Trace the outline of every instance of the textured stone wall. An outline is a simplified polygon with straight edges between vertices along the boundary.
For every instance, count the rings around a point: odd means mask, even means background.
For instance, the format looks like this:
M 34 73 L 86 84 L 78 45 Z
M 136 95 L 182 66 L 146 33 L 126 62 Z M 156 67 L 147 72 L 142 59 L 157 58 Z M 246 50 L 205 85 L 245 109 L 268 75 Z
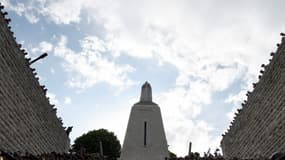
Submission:
M 34 69 L 29 64 L 30 60 L 25 57 L 25 52 L 15 40 L 9 26 L 9 19 L 5 18 L 5 13 L 0 3 L 1 10 L 0 13 L 0 149 L 12 152 L 22 151 L 23 152 L 27 151 L 34 154 L 46 153 L 54 151 L 57 152 L 67 152 L 69 148 L 69 140 L 61 121 L 56 115 L 56 109 L 53 108 L 54 106 L 50 104 L 49 100 L 46 96 L 46 89 L 40 85 Z
M 221 142 L 221 146 L 225 157 L 228 158 L 237 157 L 242 158 L 267 157 L 278 151 L 285 151 L 285 37 L 282 37 L 282 44 L 278 44 L 278 50 L 270 55 L 273 56 L 268 65 L 262 65 L 262 69 L 260 72 L 259 81 L 253 84 L 255 90 L 247 93 L 247 100 L 242 105 L 242 109 L 237 110 L 236 116 L 231 124 L 230 129 L 224 134 Z

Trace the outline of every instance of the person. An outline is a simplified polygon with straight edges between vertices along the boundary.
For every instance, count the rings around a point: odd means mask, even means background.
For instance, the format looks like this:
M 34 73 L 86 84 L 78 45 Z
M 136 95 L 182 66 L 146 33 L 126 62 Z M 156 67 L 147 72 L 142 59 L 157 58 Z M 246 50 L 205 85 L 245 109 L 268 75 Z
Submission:
M 274 153 L 273 153 L 270 159 L 273 160 L 285 160 L 285 153 L 281 152 L 276 152 Z

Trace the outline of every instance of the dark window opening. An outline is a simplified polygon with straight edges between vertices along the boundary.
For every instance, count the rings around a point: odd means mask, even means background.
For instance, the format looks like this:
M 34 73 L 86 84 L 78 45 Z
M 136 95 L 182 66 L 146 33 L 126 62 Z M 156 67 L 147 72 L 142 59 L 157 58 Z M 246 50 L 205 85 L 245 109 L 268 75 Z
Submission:
M 147 139 L 147 122 L 145 120 L 144 125 L 144 146 L 148 145 L 147 144 L 146 137 Z

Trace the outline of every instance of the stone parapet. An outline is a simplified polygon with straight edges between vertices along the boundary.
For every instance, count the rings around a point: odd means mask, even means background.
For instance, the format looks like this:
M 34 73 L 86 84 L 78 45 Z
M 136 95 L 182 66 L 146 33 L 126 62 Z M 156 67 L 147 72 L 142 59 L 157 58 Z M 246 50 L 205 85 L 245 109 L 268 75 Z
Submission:
M 68 152 L 70 141 L 67 135 L 60 119 L 56 115 L 56 111 L 50 103 L 48 98 L 46 96 L 46 88 L 40 85 L 34 69 L 30 65 L 30 59 L 25 57 L 26 53 L 16 41 L 12 31 L 10 30 L 9 23 L 10 19 L 6 19 L 6 13 L 2 11 L 4 7 L 0 7 L 0 86 L 0 149 L 6 151 L 15 152 L 19 151 L 24 152 L 29 152 L 33 154 L 39 154 L 53 152 L 61 152 L 59 153 Z
M 278 50 L 270 55 L 273 56 L 268 65 L 262 65 L 263 69 L 260 71 L 259 82 L 253 84 L 255 90 L 247 93 L 247 100 L 242 104 L 242 108 L 237 111 L 236 115 L 227 132 L 223 136 L 221 143 L 221 145 L 225 158 L 231 158 L 235 157 L 244 159 L 262 157 L 267 157 L 273 154 L 274 152 L 285 151 L 285 78 L 285 46 L 284 37 L 282 37 L 282 43 L 278 45 Z

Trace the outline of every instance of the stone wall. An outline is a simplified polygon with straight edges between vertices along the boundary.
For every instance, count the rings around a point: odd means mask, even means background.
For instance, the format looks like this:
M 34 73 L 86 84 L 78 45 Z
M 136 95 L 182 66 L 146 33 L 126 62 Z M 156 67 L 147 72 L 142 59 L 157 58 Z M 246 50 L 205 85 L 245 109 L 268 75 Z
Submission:
M 242 105 L 242 109 L 237 110 L 236 116 L 231 124 L 230 128 L 223 136 L 221 143 L 223 153 L 226 158 L 238 157 L 239 158 L 252 158 L 261 156 L 264 157 L 268 157 L 277 151 L 285 151 L 285 37 L 282 37 L 282 44 L 277 44 L 278 48 L 276 52 L 270 54 L 273 56 L 268 65 L 262 65 L 261 75 L 259 77 L 259 82 L 253 84 L 255 90 L 247 93 L 247 100 Z
M 56 115 L 56 109 L 53 108 L 54 106 L 50 104 L 49 100 L 46 96 L 46 91 L 45 87 L 40 85 L 34 69 L 29 65 L 30 59 L 25 58 L 26 53 L 15 40 L 9 26 L 10 19 L 5 18 L 6 13 L 3 11 L 3 7 L 0 3 L 1 10 L 0 8 L 0 149 L 12 152 L 16 152 L 18 151 L 25 152 L 27 151 L 34 154 L 40 154 L 54 151 L 57 152 L 67 152 L 69 148 L 69 140 L 61 121 Z

